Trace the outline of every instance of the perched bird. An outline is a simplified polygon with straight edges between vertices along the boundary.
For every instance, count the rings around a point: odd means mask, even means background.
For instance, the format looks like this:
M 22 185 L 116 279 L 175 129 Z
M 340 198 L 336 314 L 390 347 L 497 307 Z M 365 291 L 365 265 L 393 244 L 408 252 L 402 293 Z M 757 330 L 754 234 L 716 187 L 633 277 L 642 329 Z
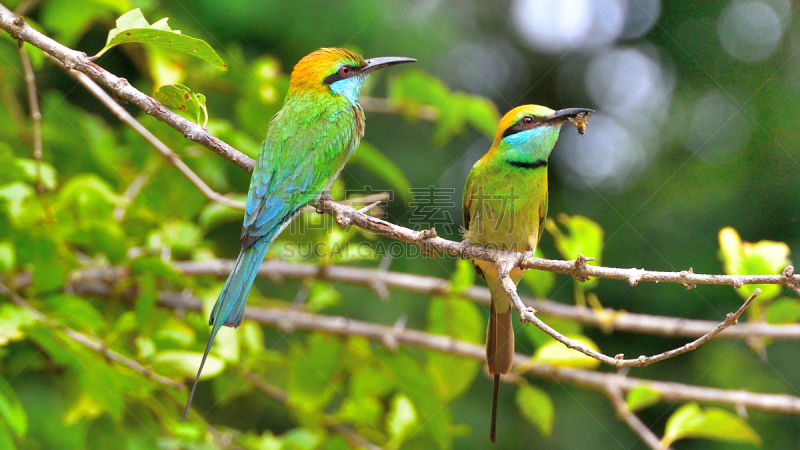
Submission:
M 579 108 L 565 109 L 557 111 L 539 105 L 524 105 L 509 111 L 500 122 L 497 134 L 488 153 L 473 166 L 466 181 L 463 196 L 464 237 L 466 241 L 489 248 L 520 252 L 534 251 L 542 233 L 548 206 L 548 192 L 547 171 L 548 158 L 559 136 L 561 125 L 568 121 L 585 126 L 585 118 L 594 110 Z M 496 418 L 499 377 L 511 370 L 514 354 L 514 334 L 512 324 L 511 300 L 504 291 L 498 276 L 498 269 L 493 263 L 475 260 L 476 272 L 486 280 L 491 293 L 491 308 L 487 330 L 486 351 L 488 370 L 494 377 L 490 440 L 494 444 L 496 436 Z M 516 267 L 510 275 L 516 285 L 522 277 L 523 271 Z
M 238 327 L 242 323 L 247 296 L 255 279 L 258 268 L 271 244 L 280 233 L 298 214 L 305 205 L 318 201 L 322 192 L 328 190 L 358 146 L 364 133 L 365 119 L 358 98 L 362 85 L 372 71 L 397 64 L 415 62 L 414 58 L 398 57 L 382 57 L 365 60 L 353 52 L 337 48 L 322 48 L 304 57 L 295 66 L 290 79 L 290 85 L 283 107 L 272 119 L 253 171 L 247 198 L 242 233 L 242 249 L 210 316 L 211 334 L 183 415 L 185 420 L 200 375 L 213 341 L 222 326 Z

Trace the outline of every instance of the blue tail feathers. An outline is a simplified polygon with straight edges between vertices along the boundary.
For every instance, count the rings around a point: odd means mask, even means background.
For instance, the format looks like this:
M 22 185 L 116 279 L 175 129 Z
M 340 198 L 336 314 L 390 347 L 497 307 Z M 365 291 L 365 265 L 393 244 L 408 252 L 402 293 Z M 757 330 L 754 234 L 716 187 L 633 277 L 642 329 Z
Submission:
M 209 318 L 209 323 L 212 327 L 209 339 L 182 418 L 186 418 L 201 373 L 211 347 L 219 329 L 223 326 L 236 327 L 240 326 L 243 320 L 247 297 L 256 277 L 260 265 L 272 240 L 266 237 L 254 242 L 251 246 L 242 249 Z
M 236 327 L 241 325 L 243 319 L 247 296 L 256 277 L 258 269 L 272 240 L 262 238 L 246 248 L 242 249 L 217 301 L 209 318 L 209 325 L 213 326 L 221 321 L 223 326 Z

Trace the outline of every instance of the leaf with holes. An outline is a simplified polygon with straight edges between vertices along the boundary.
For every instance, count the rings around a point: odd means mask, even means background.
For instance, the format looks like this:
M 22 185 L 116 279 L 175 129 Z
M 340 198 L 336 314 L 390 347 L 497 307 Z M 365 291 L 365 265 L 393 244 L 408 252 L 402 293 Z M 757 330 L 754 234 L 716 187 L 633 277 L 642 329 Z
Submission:
M 119 44 L 134 42 L 154 44 L 186 53 L 199 58 L 224 71 L 228 69 L 224 62 L 208 43 L 202 40 L 183 35 L 177 30 L 172 30 L 167 23 L 168 17 L 151 24 L 145 19 L 140 9 L 137 8 L 122 15 L 116 21 L 117 27 L 110 31 L 105 47 L 93 57 L 93 59 L 101 56 L 110 49 Z
M 189 88 L 180 84 L 161 86 L 154 96 L 154 98 L 166 106 L 181 111 L 187 115 L 198 124 L 202 124 L 205 129 L 208 120 L 208 116 L 206 106 L 206 99 L 204 95 L 200 93 L 195 93 Z

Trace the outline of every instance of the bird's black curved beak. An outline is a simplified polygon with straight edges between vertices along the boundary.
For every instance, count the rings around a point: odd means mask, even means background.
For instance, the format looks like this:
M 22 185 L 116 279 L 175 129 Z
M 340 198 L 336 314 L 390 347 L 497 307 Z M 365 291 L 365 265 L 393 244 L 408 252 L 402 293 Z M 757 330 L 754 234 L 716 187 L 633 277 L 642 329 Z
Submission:
M 595 112 L 595 111 L 590 109 L 584 108 L 568 108 L 555 111 L 552 116 L 547 119 L 548 122 L 562 122 L 574 119 L 583 113 L 584 117 Z
M 403 57 L 378 57 L 366 60 L 366 65 L 359 70 L 360 73 L 365 74 L 390 66 L 399 64 L 416 62 L 417 60 L 413 58 Z

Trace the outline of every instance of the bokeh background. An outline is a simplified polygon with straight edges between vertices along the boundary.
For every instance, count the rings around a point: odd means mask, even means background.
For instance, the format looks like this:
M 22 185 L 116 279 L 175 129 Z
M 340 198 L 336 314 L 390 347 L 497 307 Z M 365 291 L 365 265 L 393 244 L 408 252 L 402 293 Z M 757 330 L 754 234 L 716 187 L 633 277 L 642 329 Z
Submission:
M 217 73 L 203 63 L 177 56 L 170 70 L 171 54 L 129 46 L 110 51 L 98 63 L 152 95 L 159 80 L 178 80 L 207 96 L 213 131 L 253 156 L 286 87 L 284 75 L 302 55 L 323 46 L 347 46 L 367 56 L 412 56 L 420 61 L 414 67 L 442 80 L 450 90 L 489 98 L 501 114 L 519 104 L 534 103 L 555 108 L 586 107 L 595 109 L 584 137 L 565 127 L 550 164 L 550 215 L 582 215 L 600 224 L 604 231 L 602 262 L 609 266 L 721 274 L 718 234 L 723 227 L 734 227 L 745 241 L 775 240 L 800 253 L 800 76 L 800 4 L 786 0 L 661 1 L 657 0 L 370 0 L 354 2 L 243 0 L 130 0 L 119 6 L 100 0 L 44 0 L 29 15 L 58 41 L 91 54 L 101 49 L 117 15 L 138 6 L 151 22 L 169 16 L 171 27 L 210 43 L 228 64 L 229 72 Z M 60 69 L 45 62 L 37 72 L 45 117 L 45 157 L 65 180 L 78 173 L 95 172 L 121 192 L 152 152 Z M 460 225 L 460 193 L 469 170 L 491 145 L 491 138 L 476 127 L 468 127 L 449 138 L 436 140 L 437 123 L 368 111 L 366 140 L 402 169 L 411 186 L 454 191 L 440 215 Z M 721 387 L 799 395 L 800 379 L 797 342 L 773 342 L 759 355 L 743 341 L 717 340 L 690 354 L 629 373 L 639 377 Z M 556 412 L 553 436 L 543 437 L 523 419 L 514 405 L 514 388 L 502 385 L 498 448 L 642 448 L 601 394 L 530 379 L 552 397 Z M 742 302 L 732 287 L 703 286 L 689 292 L 679 285 L 643 284 L 633 288 L 626 283 L 603 279 L 594 291 L 603 306 L 632 312 L 718 320 Z M 195 403 L 210 422 L 256 434 L 269 429 L 277 435 L 295 426 L 298 418 L 252 394 L 214 409 L 210 383 L 202 383 Z M 428 298 L 396 291 L 387 303 L 365 288 L 336 286 L 342 301 L 324 312 L 387 324 L 404 317 L 410 327 L 425 328 Z M 220 192 L 245 192 L 249 179 L 246 174 L 152 120 L 143 119 Z M 479 373 L 466 393 L 449 405 L 454 421 L 471 429 L 453 441 L 454 448 L 485 448 L 491 383 Z M 185 185 L 177 172 L 164 165 L 141 195 L 158 212 L 195 223 L 207 202 L 198 194 L 180 212 L 169 202 L 173 184 Z M 583 331 L 607 354 L 655 354 L 685 343 L 681 340 L 588 329 Z M 798 418 L 751 412 L 748 419 L 770 448 L 798 448 L 800 425 Z M 11 383 L 26 406 L 46 401 L 35 392 L 60 389 L 57 371 L 44 369 L 14 378 Z M 203 230 L 202 244 L 219 257 L 235 257 L 240 225 L 231 220 Z M 456 263 L 453 258 L 398 257 L 391 264 L 391 270 L 449 277 Z M 391 190 L 385 179 L 363 163 L 349 164 L 341 177 L 347 189 Z M 3 43 L 4 96 L 25 102 L 13 43 Z M 398 194 L 386 207 L 389 221 L 415 227 L 409 194 Z M 662 403 L 640 413 L 643 420 L 660 436 L 675 405 Z M 57 441 L 31 411 L 29 448 L 49 448 Z M 275 283 L 258 281 L 259 291 L 290 303 L 297 295 L 299 283 Z M 9 118 L 2 133 L 16 155 L 23 158 L 31 145 Z M 387 80 L 411 67 L 382 71 L 366 89 L 370 97 L 386 98 Z M 559 276 L 549 296 L 557 301 L 574 302 L 574 287 L 569 277 Z M 92 163 L 91 149 L 136 155 Z M 707 441 L 680 441 L 674 448 L 736 448 Z M 66 122 L 85 113 L 97 120 L 78 132 Z M 560 258 L 548 233 L 540 243 L 544 256 Z M 435 222 L 441 235 L 457 240 L 457 226 L 446 230 Z M 269 346 L 281 339 L 276 330 L 263 330 Z M 519 338 L 518 351 L 533 352 L 532 342 Z M 4 101 L 4 117 L 14 114 L 12 102 Z M 87 423 L 76 434 L 92 440 Z M 4 376 L 11 379 L 15 366 L 5 363 Z M 77 436 L 71 441 L 77 449 L 86 443 Z M 117 174 L 116 163 L 132 166 Z M 176 440 L 161 444 L 183 446 Z

